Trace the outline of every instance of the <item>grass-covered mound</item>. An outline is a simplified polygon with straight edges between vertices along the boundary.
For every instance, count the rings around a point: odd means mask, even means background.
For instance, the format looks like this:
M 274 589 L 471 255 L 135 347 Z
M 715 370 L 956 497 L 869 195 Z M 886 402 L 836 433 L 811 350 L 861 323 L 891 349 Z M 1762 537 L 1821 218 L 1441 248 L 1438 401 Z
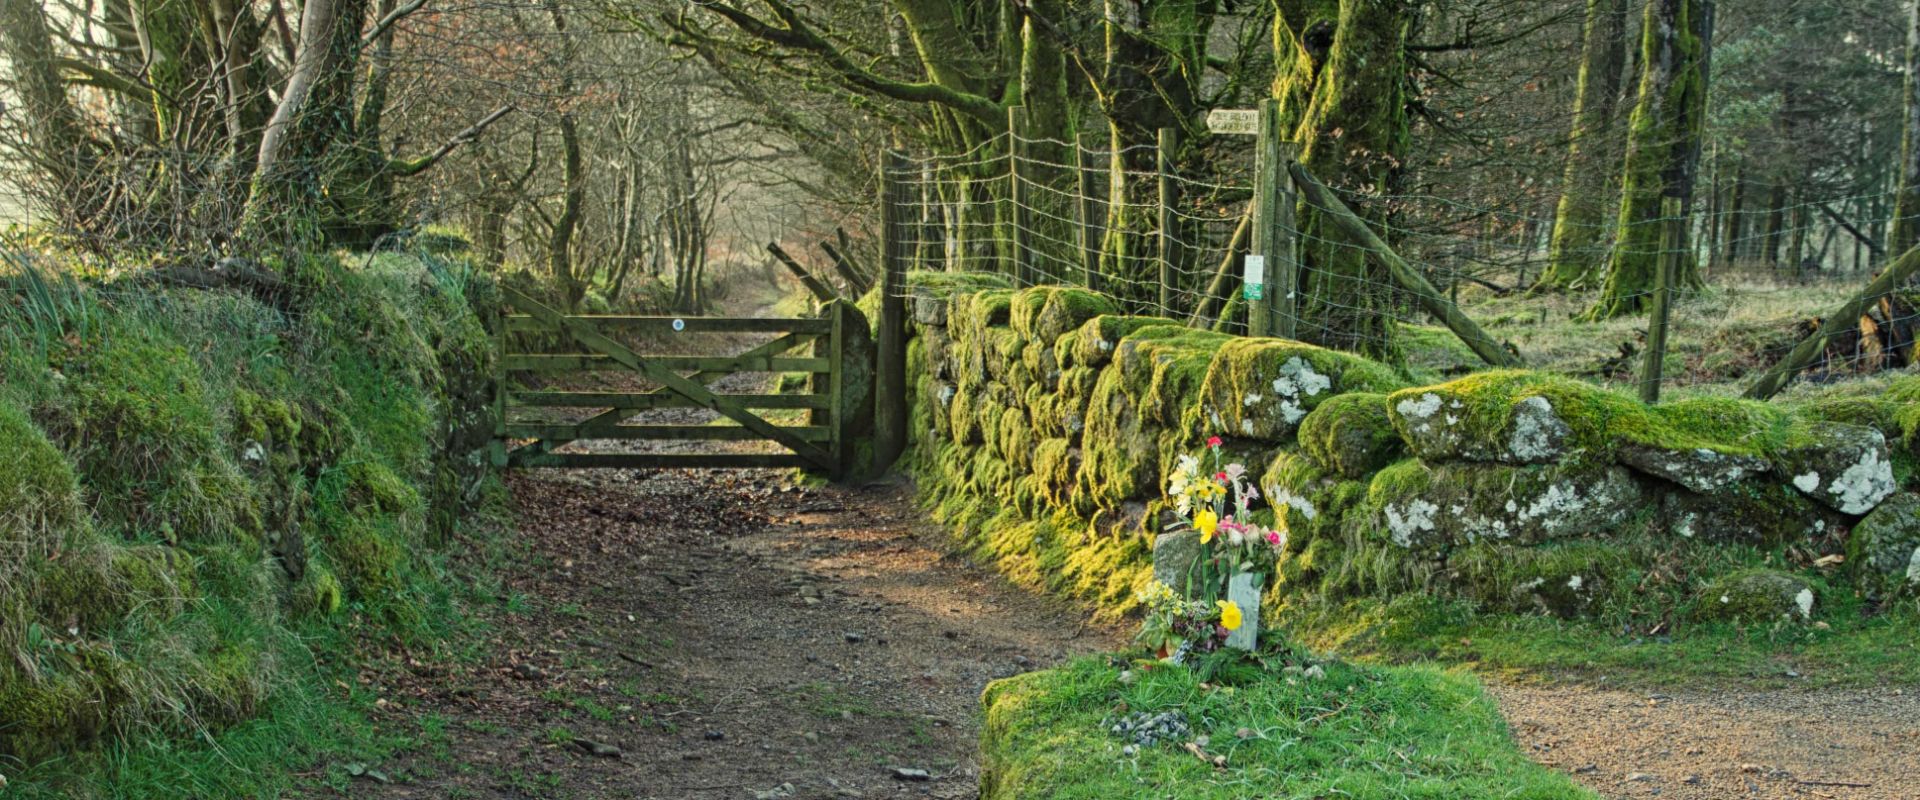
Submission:
M 431 554 L 479 486 L 479 461 L 468 457 L 489 435 L 487 367 L 491 347 L 476 310 L 490 301 L 491 283 L 452 263 L 396 256 L 346 261 L 325 256 L 273 267 L 283 282 L 271 290 L 164 288 L 143 276 L 71 278 L 90 270 L 75 257 L 15 254 L 0 269 L 0 450 L 9 454 L 0 465 L 0 768 L 18 797 L 107 795 L 136 790 L 144 796 L 220 796 L 255 793 L 276 778 L 249 775 L 248 755 L 281 767 L 300 756 L 302 741 L 325 740 L 316 656 L 356 638 L 424 641 L 445 625 L 446 586 L 432 573 Z M 220 759 L 174 754 L 175 746 L 211 737 L 228 745 Z
M 1184 668 L 1131 669 L 1133 681 L 1122 682 L 1123 666 L 1095 656 L 1056 669 L 1029 673 L 989 684 L 984 696 L 982 797 L 986 800 L 1113 800 L 1175 797 L 1190 800 L 1261 797 L 1590 798 L 1593 794 L 1528 759 L 1514 743 L 1495 706 L 1472 677 L 1426 668 L 1381 668 L 1335 663 L 1289 671 L 1270 671 L 1235 685 L 1209 685 Z M 1176 712 L 1184 718 L 1190 735 L 1144 745 L 1111 731 L 1116 721 L 1138 713 Z

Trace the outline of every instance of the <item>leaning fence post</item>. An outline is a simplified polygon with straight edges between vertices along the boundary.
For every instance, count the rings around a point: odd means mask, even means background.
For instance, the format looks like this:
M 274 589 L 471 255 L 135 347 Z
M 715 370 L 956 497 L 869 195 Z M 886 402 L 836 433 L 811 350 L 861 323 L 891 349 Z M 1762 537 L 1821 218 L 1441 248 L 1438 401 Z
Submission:
M 1274 333 L 1275 287 L 1269 277 L 1281 272 L 1277 250 L 1282 228 L 1281 207 L 1286 204 L 1280 193 L 1281 175 L 1285 168 L 1280 149 L 1277 102 L 1269 98 L 1259 104 L 1256 146 L 1256 161 L 1250 253 L 1244 259 L 1243 297 L 1248 303 L 1248 335 L 1259 337 Z M 1290 338 L 1290 332 L 1280 332 Z
M 1162 314 L 1171 317 L 1175 316 L 1173 305 L 1177 275 L 1176 265 L 1180 258 L 1181 241 L 1176 233 L 1177 219 L 1174 212 L 1177 201 L 1173 172 L 1175 151 L 1177 146 L 1176 129 L 1163 126 L 1156 131 L 1156 167 L 1158 210 L 1158 243 L 1159 277 L 1158 304 Z
M 1076 161 L 1076 195 L 1075 199 L 1077 242 L 1086 288 L 1093 291 L 1100 291 L 1102 287 L 1098 270 L 1100 241 L 1102 237 L 1098 233 L 1100 225 L 1093 208 L 1094 170 L 1091 157 L 1094 149 L 1086 146 L 1086 135 L 1082 134 L 1075 139 Z
M 1683 204 L 1680 197 L 1668 195 L 1662 201 L 1660 245 L 1656 260 L 1655 281 L 1651 302 L 1647 340 L 1640 380 L 1640 399 L 1650 405 L 1658 402 L 1662 383 L 1670 314 L 1671 284 L 1677 273 L 1686 221 L 1683 216 Z
M 1011 106 L 1007 109 L 1009 202 L 1011 206 L 1008 214 L 1011 272 L 1016 288 L 1035 285 L 1029 232 L 1032 228 L 1031 209 L 1026 183 L 1022 176 L 1021 162 L 1027 157 L 1023 137 L 1026 119 L 1024 106 Z
M 879 282 L 879 314 L 876 346 L 874 468 L 876 474 L 889 468 L 904 450 L 907 435 L 906 320 L 904 303 L 906 252 L 904 208 L 906 197 L 896 176 L 909 167 L 901 154 L 889 150 L 883 158 L 879 183 L 881 254 Z

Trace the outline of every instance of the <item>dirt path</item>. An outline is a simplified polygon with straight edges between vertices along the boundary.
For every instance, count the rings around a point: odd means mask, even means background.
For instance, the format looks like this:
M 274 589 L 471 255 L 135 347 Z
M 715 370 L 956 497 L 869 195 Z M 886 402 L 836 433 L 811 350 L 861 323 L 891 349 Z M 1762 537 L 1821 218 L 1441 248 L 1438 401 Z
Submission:
M 1117 644 L 1116 632 L 1081 625 L 1080 615 L 940 552 L 941 533 L 923 522 L 903 484 L 862 489 L 782 490 L 774 473 L 592 471 L 568 474 L 537 472 L 509 477 L 530 556 L 506 577 L 508 597 L 485 661 L 468 670 L 394 686 L 394 699 L 441 734 L 405 762 L 381 767 L 395 782 L 357 781 L 354 796 L 520 798 L 974 797 L 977 696 L 988 681 Z M 894 769 L 922 770 L 930 779 L 901 780 Z
M 1920 800 L 1920 694 L 1912 690 L 1728 691 L 1627 692 L 1575 686 L 1505 686 L 1489 683 L 1521 744 L 1538 761 L 1564 771 L 1609 797 L 1726 800 L 1733 798 L 1841 798 L 1845 800 Z

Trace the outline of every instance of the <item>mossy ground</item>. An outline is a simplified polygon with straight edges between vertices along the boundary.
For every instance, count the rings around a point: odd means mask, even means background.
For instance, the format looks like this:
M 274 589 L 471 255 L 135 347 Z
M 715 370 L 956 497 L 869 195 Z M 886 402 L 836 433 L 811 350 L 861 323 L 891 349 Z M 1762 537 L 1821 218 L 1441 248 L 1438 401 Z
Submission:
M 452 589 L 434 555 L 485 479 L 467 454 L 485 442 L 486 367 L 491 347 L 479 319 L 493 286 L 458 263 L 396 253 L 348 260 L 320 254 L 273 266 L 292 286 L 284 308 L 237 291 L 168 290 L 105 278 L 74 279 L 88 270 L 79 258 L 38 252 L 34 269 L 0 274 L 0 446 L 28 456 L 0 474 L 0 538 L 8 549 L 0 586 L 0 768 L 19 797 L 187 797 L 271 795 L 289 780 L 288 768 L 318 752 L 379 745 L 362 717 L 364 704 L 343 666 L 356 649 L 402 645 L 430 653 L 450 629 Z
M 992 683 L 985 693 L 982 796 L 988 800 L 1045 799 L 1310 797 L 1513 798 L 1593 798 L 1565 776 L 1535 764 L 1514 744 L 1493 702 L 1470 676 L 1424 667 L 1381 668 L 1339 663 L 1324 665 L 1325 677 L 1286 677 L 1274 673 L 1239 685 L 1207 685 L 1186 669 L 1134 670 L 1139 679 L 1129 686 L 1118 681 L 1121 666 L 1097 657 Z M 1183 712 L 1196 735 L 1209 737 L 1208 752 L 1226 757 L 1224 769 L 1198 759 L 1176 742 L 1140 747 L 1134 756 L 1122 753 L 1128 741 L 1107 732 L 1113 717 L 1129 712 L 1169 711 Z

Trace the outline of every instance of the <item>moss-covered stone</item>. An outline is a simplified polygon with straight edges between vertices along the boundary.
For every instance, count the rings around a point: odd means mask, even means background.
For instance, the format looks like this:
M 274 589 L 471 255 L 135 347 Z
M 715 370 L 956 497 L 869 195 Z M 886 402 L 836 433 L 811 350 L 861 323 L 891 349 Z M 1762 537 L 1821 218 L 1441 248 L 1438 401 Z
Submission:
M 1189 410 L 1196 408 L 1209 366 L 1220 347 L 1232 341 L 1232 337 L 1175 326 L 1148 326 L 1132 332 L 1116 346 L 1111 369 L 1118 371 L 1123 378 L 1123 388 L 1138 403 L 1143 418 L 1156 426 L 1170 427 L 1183 423 Z
M 1854 527 L 1848 540 L 1847 558 L 1858 585 L 1872 597 L 1890 598 L 1920 594 L 1920 494 L 1901 492 L 1884 501 Z
M 1524 544 L 1605 533 L 1623 523 L 1643 505 L 1643 490 L 1624 468 L 1602 464 L 1574 463 L 1525 467 L 1487 464 L 1427 464 L 1409 459 L 1377 472 L 1369 488 L 1368 505 L 1377 516 L 1374 521 L 1393 543 L 1409 549 L 1431 551 L 1482 540 Z
M 83 515 L 77 478 L 67 459 L 20 410 L 0 398 L 0 452 L 7 453 L 0 461 L 0 540 L 25 543 L 43 548 L 58 548 L 59 538 L 78 524 Z M 19 565 L 24 554 L 15 554 L 0 561 L 0 578 Z
M 1302 419 L 1327 398 L 1353 391 L 1387 392 L 1402 385 L 1390 369 L 1376 362 L 1289 340 L 1235 338 L 1219 345 L 1208 369 L 1202 391 L 1206 423 L 1210 432 L 1276 442 L 1289 440 Z
M 1086 502 L 1093 507 L 1112 507 L 1130 498 L 1151 496 L 1158 493 L 1159 468 L 1155 432 L 1145 425 L 1134 399 L 1126 390 L 1124 377 L 1119 369 L 1101 370 L 1089 403 L 1087 426 L 1082 438 L 1085 460 L 1081 471 L 1080 484 Z
M 1364 392 L 1352 392 L 1328 398 L 1301 420 L 1298 436 L 1305 452 L 1321 467 L 1352 479 L 1363 478 L 1398 459 L 1404 445 L 1388 413 L 1387 395 Z
M 1806 424 L 1806 434 L 1778 451 L 1774 457 L 1781 474 L 1798 490 L 1833 509 L 1849 515 L 1865 514 L 1896 490 L 1891 458 L 1884 436 L 1877 430 L 1861 426 L 1824 422 Z
M 1539 613 L 1564 618 L 1589 616 L 1615 590 L 1634 585 L 1644 565 L 1634 550 L 1617 541 L 1586 539 L 1550 543 L 1535 547 L 1515 547 L 1495 542 L 1480 541 L 1449 554 L 1450 582 L 1463 594 L 1487 609 L 1518 613 Z
M 1791 488 L 1770 479 L 1746 479 L 1721 488 L 1709 495 L 1675 487 L 1663 493 L 1660 503 L 1662 522 L 1658 529 L 1670 535 L 1718 544 L 1739 544 L 1764 547 L 1792 543 L 1817 541 L 1842 521 L 1839 515 L 1813 502 Z
M 1178 327 L 1178 323 L 1159 317 L 1105 315 L 1088 320 L 1075 331 L 1071 353 L 1074 363 L 1080 366 L 1096 368 L 1104 366 L 1110 362 L 1115 348 L 1121 340 L 1137 331 L 1148 327 L 1169 326 Z
M 1754 568 L 1733 573 L 1712 582 L 1701 592 L 1697 612 L 1701 618 L 1746 621 L 1809 621 L 1815 613 L 1817 594 L 1809 581 L 1796 575 L 1763 568 Z
M 1034 287 L 1017 294 L 1010 310 L 1010 325 L 1026 338 L 1051 344 L 1063 334 L 1077 328 L 1092 318 L 1118 313 L 1118 306 L 1111 298 L 1083 289 L 1067 287 Z

